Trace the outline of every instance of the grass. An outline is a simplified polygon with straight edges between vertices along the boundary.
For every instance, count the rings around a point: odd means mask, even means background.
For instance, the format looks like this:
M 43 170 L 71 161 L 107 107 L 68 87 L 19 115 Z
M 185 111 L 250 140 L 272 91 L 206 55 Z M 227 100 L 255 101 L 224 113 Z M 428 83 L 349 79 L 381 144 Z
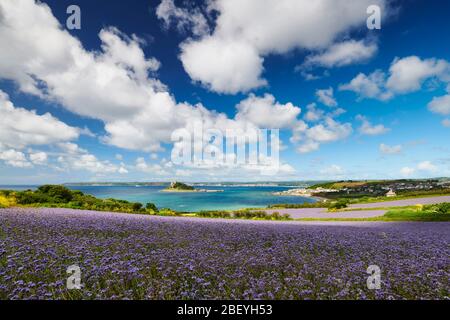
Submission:
M 446 221 L 450 221 L 450 214 L 446 213 L 446 214 L 432 212 L 415 210 L 411 210 L 405 209 L 407 210 L 392 210 L 387 212 L 383 217 L 389 221 Z

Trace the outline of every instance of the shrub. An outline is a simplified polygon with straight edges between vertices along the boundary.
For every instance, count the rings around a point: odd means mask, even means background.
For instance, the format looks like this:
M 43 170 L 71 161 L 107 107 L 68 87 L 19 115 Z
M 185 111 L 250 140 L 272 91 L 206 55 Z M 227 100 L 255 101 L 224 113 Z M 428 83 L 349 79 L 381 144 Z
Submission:
M 158 214 L 164 216 L 176 216 L 177 214 L 176 212 L 168 208 L 164 208 L 160 209 Z
M 284 220 L 288 220 L 291 219 L 291 218 L 289 214 L 284 214 L 280 217 Z
M 146 209 L 154 212 L 158 212 L 158 209 L 154 203 L 147 203 L 146 205 Z
M 47 195 L 55 199 L 56 201 L 67 202 L 71 201 L 73 197 L 72 191 L 65 187 L 61 185 L 44 185 L 39 187 L 37 191 Z
M 56 201 L 48 195 L 47 195 L 40 192 L 34 192 L 30 190 L 26 190 L 28 191 L 22 191 L 17 193 L 16 195 L 17 203 L 25 205 L 29 204 L 40 203 L 51 203 Z
M 200 217 L 219 218 L 229 218 L 231 217 L 231 213 L 226 211 L 201 211 L 195 214 Z
M 9 197 L 2 195 L 0 195 L 0 208 L 6 208 L 12 206 L 14 206 L 16 203 L 15 198 L 11 196 Z
M 14 194 L 14 191 L 12 190 L 0 190 L 0 194 L 5 196 L 8 197 L 9 197 L 9 196 Z
M 132 207 L 133 211 L 138 211 L 142 208 L 142 204 L 140 203 L 136 203 L 138 202 L 134 203 L 133 202 Z
M 273 212 L 271 215 L 271 219 L 275 220 L 279 220 L 281 217 L 279 213 L 280 212 Z
M 337 201 L 330 204 L 328 207 L 329 210 L 336 210 L 346 208 L 348 204 L 348 201 L 343 199 L 341 199 Z
M 450 203 L 439 203 L 441 204 L 428 205 L 424 206 L 423 209 L 424 211 L 428 211 L 439 214 L 449 214 L 450 212 Z
M 34 191 L 30 190 L 23 191 L 12 193 L 10 198 L 16 200 L 17 204 L 31 206 L 62 207 L 66 208 L 92 210 L 121 212 L 134 213 L 146 213 L 147 211 L 143 208 L 141 203 L 131 203 L 124 200 L 112 199 L 99 199 L 93 196 L 84 194 L 83 192 L 75 190 L 71 190 L 63 186 L 57 185 L 43 185 Z M 3 190 L 0 195 L 5 194 Z
M 259 210 L 261 211 L 254 211 L 246 209 L 245 210 L 241 210 L 233 212 L 233 216 L 236 218 L 243 219 L 256 219 L 277 220 L 289 220 L 290 216 L 286 214 L 282 215 L 278 212 L 274 212 L 271 214 L 269 214 L 265 211 Z
M 315 208 L 327 208 L 329 205 L 329 203 L 325 201 L 317 201 L 319 202 L 310 203 L 292 204 L 272 204 L 267 207 L 269 208 Z

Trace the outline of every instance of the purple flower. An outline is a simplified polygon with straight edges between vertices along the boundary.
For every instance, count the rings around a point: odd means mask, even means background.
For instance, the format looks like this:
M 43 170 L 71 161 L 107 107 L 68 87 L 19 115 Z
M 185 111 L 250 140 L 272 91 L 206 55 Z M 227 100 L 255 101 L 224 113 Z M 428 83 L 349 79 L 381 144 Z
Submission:
M 0 299 L 449 299 L 450 243 L 449 223 L 307 222 L 285 222 L 207 219 L 150 216 L 62 209 L 28 209 L 13 208 L 0 210 L 0 228 L 2 236 L 0 243 Z M 71 265 L 78 265 L 81 270 L 82 289 L 69 291 L 66 287 L 67 269 Z M 381 268 L 381 290 L 367 289 L 367 268 L 371 264 Z

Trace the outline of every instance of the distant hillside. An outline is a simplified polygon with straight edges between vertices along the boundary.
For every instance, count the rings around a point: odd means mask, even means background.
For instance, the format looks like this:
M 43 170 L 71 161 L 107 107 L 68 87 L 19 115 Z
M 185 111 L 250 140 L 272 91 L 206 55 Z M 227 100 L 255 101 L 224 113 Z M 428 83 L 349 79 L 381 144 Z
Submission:
M 346 181 L 339 181 L 315 184 L 307 188 L 320 191 L 313 193 L 320 197 L 335 199 L 340 198 L 351 198 L 370 197 L 385 196 L 390 189 L 396 194 L 400 196 L 412 196 L 440 194 L 450 194 L 450 179 L 444 178 L 438 178 L 436 179 L 419 179 L 381 180 L 370 180 L 356 181 L 352 180 Z
M 384 187 L 389 188 L 393 186 L 397 186 L 401 189 L 406 186 L 410 188 L 418 187 L 423 186 L 428 186 L 430 187 L 448 184 L 450 185 L 450 179 L 446 178 L 439 178 L 435 179 L 409 179 L 387 180 L 346 180 L 326 182 L 322 183 L 314 184 L 308 187 L 308 189 L 315 189 L 319 188 L 339 190 L 344 189 L 351 189 L 363 187 Z
M 62 185 L 69 186 L 167 186 L 170 184 L 167 182 L 77 182 L 75 183 L 65 183 Z

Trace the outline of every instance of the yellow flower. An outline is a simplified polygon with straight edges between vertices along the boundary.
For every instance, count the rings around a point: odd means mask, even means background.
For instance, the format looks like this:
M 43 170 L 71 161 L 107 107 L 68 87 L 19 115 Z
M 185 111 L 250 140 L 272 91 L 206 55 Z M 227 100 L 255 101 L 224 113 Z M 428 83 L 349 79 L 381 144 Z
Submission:
M 13 206 L 16 205 L 15 198 L 13 197 L 7 197 L 3 195 L 0 195 L 0 206 L 7 207 Z

